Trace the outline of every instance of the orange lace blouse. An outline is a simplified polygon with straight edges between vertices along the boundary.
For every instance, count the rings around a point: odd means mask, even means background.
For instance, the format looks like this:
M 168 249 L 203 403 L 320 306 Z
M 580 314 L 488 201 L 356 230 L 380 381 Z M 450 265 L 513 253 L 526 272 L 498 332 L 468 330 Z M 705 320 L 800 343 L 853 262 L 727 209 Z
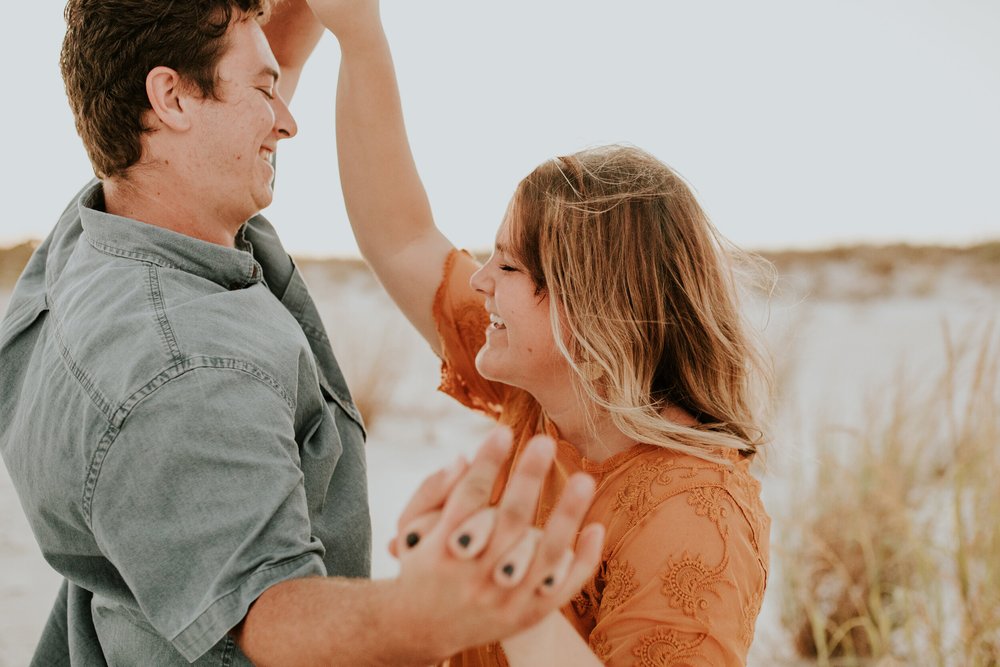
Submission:
M 521 390 L 483 379 L 476 371 L 473 359 L 484 342 L 488 318 L 482 298 L 469 287 L 469 277 L 479 267 L 469 255 L 454 250 L 446 261 L 443 279 L 434 301 L 434 315 L 443 348 L 442 389 L 462 403 L 512 427 L 516 441 L 513 454 L 494 491 L 494 502 L 500 497 L 508 475 L 530 437 L 546 431 L 557 441 L 556 459 L 543 488 L 535 522 L 543 526 L 570 474 L 582 470 L 597 480 L 597 494 L 585 522 L 601 521 L 607 529 L 602 561 L 595 576 L 562 612 L 599 658 L 611 666 L 653 666 L 684 665 L 714 667 L 744 665 L 767 581 L 769 520 L 760 500 L 760 485 L 749 471 L 749 461 L 735 453 L 721 453 L 732 465 L 717 464 L 643 443 L 599 463 L 582 458 L 574 446 L 562 439 L 534 400 Z M 508 665 L 498 643 L 467 650 L 444 663 L 447 667 Z

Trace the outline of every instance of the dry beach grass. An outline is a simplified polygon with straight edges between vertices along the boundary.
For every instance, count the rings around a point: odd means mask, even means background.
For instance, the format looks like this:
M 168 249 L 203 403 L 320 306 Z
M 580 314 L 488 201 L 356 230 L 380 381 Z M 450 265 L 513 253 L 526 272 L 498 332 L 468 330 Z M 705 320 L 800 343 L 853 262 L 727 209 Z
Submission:
M 797 654 L 820 665 L 962 665 L 984 667 L 1000 662 L 1000 499 L 994 481 L 1000 466 L 1000 345 L 994 323 L 988 322 L 959 334 L 943 326 L 942 337 L 946 363 L 938 375 L 915 379 L 902 370 L 886 388 L 869 396 L 867 415 L 853 426 L 817 424 L 815 436 L 819 468 L 803 471 L 792 494 L 797 512 L 784 518 L 783 539 L 776 545 L 783 563 L 783 622 L 790 632 Z

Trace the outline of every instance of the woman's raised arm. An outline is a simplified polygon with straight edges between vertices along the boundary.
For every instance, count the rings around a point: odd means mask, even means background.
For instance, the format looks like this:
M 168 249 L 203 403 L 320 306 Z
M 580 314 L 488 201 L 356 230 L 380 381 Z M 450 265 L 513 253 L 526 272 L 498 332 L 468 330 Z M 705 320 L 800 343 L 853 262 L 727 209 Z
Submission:
M 322 23 L 336 35 L 341 46 L 342 58 L 337 91 L 336 130 L 340 176 L 349 218 L 361 252 L 397 305 L 437 353 L 441 353 L 432 313 L 433 299 L 440 280 L 444 261 L 452 246 L 435 226 L 427 196 L 417 172 L 404 126 L 402 110 L 391 53 L 382 27 L 377 0 L 309 0 L 309 4 Z
M 316 17 L 305 0 L 281 0 L 276 5 L 263 29 L 268 39 L 271 48 L 280 66 L 281 74 L 278 84 L 279 93 L 286 103 L 290 102 L 298 83 L 303 68 L 323 33 L 323 26 Z

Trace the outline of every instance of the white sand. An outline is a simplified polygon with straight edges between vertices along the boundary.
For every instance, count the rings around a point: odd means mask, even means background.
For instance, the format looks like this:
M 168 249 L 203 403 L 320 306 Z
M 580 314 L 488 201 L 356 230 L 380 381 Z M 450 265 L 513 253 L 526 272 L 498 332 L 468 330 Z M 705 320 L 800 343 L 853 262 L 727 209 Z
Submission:
M 808 467 L 814 456 L 802 435 L 816 418 L 848 424 L 860 414 L 866 393 L 886 384 L 902 365 L 916 376 L 943 366 L 942 323 L 958 333 L 1000 319 L 1000 285 L 969 280 L 959 271 L 943 272 L 927 267 L 912 267 L 895 275 L 893 285 L 872 287 L 872 277 L 849 263 L 835 263 L 799 270 L 789 282 L 790 290 L 771 304 L 767 334 L 786 387 L 776 443 L 763 478 L 766 504 L 774 517 L 775 535 L 780 535 L 781 518 L 790 512 L 786 496 L 788 476 Z M 392 576 L 397 568 L 384 547 L 395 531 L 395 519 L 419 481 L 427 474 L 451 462 L 460 453 L 473 451 L 490 424 L 434 391 L 439 377 L 436 359 L 366 274 L 316 263 L 303 267 L 350 381 L 376 372 L 391 379 L 387 410 L 373 422 L 367 442 L 374 532 L 374 576 Z M 0 665 L 26 665 L 60 579 L 41 558 L 4 470 L 0 481 Z M 778 587 L 770 586 L 750 658 L 753 665 L 770 665 L 788 656 L 789 648 L 779 622 Z M 773 549 L 772 583 L 779 581 L 780 562 Z M 8 295 L 0 292 L 0 307 L 5 306 Z M 810 297 L 810 292 L 822 291 L 822 298 Z

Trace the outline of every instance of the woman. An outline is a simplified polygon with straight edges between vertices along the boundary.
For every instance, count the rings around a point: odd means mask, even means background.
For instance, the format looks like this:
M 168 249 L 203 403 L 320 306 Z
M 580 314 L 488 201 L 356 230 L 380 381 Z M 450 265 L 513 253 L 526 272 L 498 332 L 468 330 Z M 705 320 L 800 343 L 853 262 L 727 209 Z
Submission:
M 516 442 L 508 472 L 532 435 L 548 432 L 557 442 L 556 463 L 545 482 L 535 521 L 542 526 L 568 475 L 581 470 L 595 477 L 598 489 L 587 519 L 604 523 L 607 533 L 601 567 L 572 603 L 519 636 L 454 656 L 451 665 L 541 664 L 744 665 L 767 579 L 769 521 L 748 467 L 762 439 L 752 388 L 763 364 L 741 322 L 728 252 L 687 187 L 675 173 L 646 153 L 633 148 L 606 147 L 546 161 L 519 184 L 497 234 L 495 251 L 484 266 L 457 250 L 437 231 L 408 146 L 392 63 L 375 0 L 309 0 L 314 13 L 339 39 L 342 51 L 337 100 L 337 136 L 340 171 L 349 216 L 363 254 L 393 299 L 443 360 L 442 389 L 466 405 L 512 427 Z M 488 513 L 473 519 L 455 549 L 474 553 L 491 537 Z M 512 546 L 511 559 L 496 576 L 515 580 L 532 557 L 531 534 Z M 500 496 L 507 475 L 502 475 L 493 497 Z

